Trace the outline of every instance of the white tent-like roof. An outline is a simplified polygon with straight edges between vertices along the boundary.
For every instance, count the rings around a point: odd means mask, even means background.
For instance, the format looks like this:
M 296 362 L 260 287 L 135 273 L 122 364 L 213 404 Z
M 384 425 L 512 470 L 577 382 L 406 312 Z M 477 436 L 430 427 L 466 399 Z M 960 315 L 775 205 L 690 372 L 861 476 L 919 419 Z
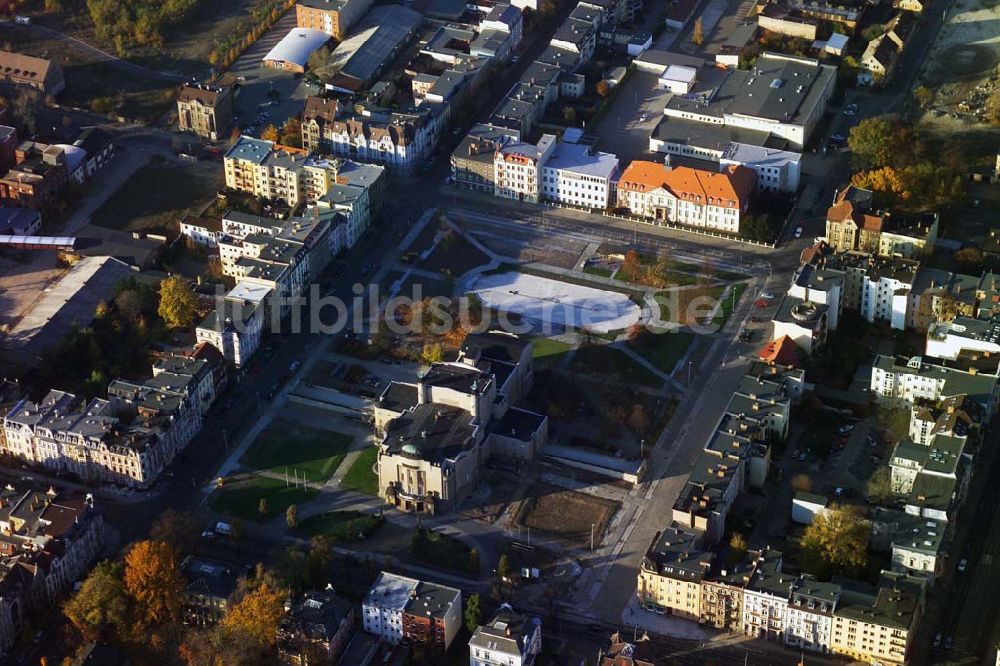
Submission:
M 304 68 L 308 61 L 310 54 L 321 47 L 330 39 L 330 35 L 320 30 L 301 28 L 296 28 L 291 31 L 274 46 L 263 59 L 265 61 L 290 62 Z

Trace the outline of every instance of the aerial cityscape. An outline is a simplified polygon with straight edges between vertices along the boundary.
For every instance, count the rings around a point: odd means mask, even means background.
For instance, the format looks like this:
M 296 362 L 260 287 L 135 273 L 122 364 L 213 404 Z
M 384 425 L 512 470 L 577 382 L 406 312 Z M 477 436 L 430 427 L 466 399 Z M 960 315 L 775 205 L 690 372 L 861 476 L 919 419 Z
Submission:
M 1000 437 L 1000 4 L 980 0 L 5 0 L 0 14 L 0 666 L 479 666 L 1000 665 Z

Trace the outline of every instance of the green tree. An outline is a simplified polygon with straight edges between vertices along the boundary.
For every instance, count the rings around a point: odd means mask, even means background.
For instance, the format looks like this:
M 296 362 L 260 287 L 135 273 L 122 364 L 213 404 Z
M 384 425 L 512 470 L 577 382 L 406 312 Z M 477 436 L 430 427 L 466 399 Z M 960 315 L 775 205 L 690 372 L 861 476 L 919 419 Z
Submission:
M 510 577 L 511 568 L 509 555 L 505 553 L 500 556 L 498 563 L 497 572 L 500 577 L 505 579 Z
M 901 167 L 913 163 L 918 154 L 922 151 L 922 144 L 910 125 L 903 123 L 896 115 L 882 115 L 862 120 L 849 131 L 848 145 L 852 153 L 852 158 L 858 167 L 866 169 L 885 167 Z
M 465 626 L 470 632 L 474 632 L 477 627 L 481 625 L 482 617 L 481 600 L 479 594 L 475 593 L 469 597 L 464 614 Z
M 980 273 L 983 269 L 985 260 L 985 255 L 979 248 L 973 247 L 968 247 L 957 251 L 954 255 L 954 259 L 956 263 L 956 268 L 963 273 L 968 274 Z
M 878 504 L 885 504 L 893 498 L 891 475 L 891 470 L 887 467 L 879 467 L 874 472 L 869 479 L 866 485 L 866 494 L 868 495 L 869 501 Z
M 920 107 L 925 108 L 929 107 L 933 103 L 935 96 L 935 92 L 926 86 L 922 85 L 914 89 L 913 94 L 915 100 Z
M 295 117 L 290 117 L 282 127 L 279 142 L 283 145 L 298 148 L 302 148 L 302 129 L 300 120 Z
M 323 46 L 310 54 L 307 62 L 309 70 L 317 70 L 325 68 L 329 62 L 332 51 L 327 46 Z
M 188 281 L 180 276 L 171 276 L 161 281 L 160 286 L 160 299 L 158 313 L 169 328 L 183 328 L 191 325 L 196 314 L 198 303 L 197 297 L 192 290 Z
M 563 118 L 565 122 L 569 125 L 574 125 L 576 121 L 577 117 L 576 109 L 568 105 L 563 108 Z
M 819 567 L 825 568 L 829 571 L 856 574 L 863 569 L 867 561 L 867 546 L 870 530 L 870 524 L 856 508 L 835 504 L 826 511 L 818 513 L 806 529 L 802 539 L 801 546 L 806 555 Z
M 290 504 L 286 511 L 286 523 L 289 528 L 294 529 L 298 526 L 298 522 L 297 507 L 295 504 Z
M 733 563 L 737 562 L 743 559 L 746 554 L 748 548 L 747 541 L 741 533 L 737 532 L 733 532 L 729 541 L 730 553 L 730 558 Z
M 106 640 L 110 641 L 126 639 L 129 635 L 132 614 L 131 603 L 122 579 L 123 569 L 121 564 L 103 561 L 96 565 L 84 581 L 78 592 L 74 594 L 64 606 L 64 613 L 86 641 Z
M 150 529 L 150 538 L 170 544 L 180 554 L 185 554 L 191 551 L 199 535 L 200 529 L 200 522 L 194 514 L 188 511 L 177 511 L 172 508 L 167 508 L 153 523 Z
M 777 226 L 770 216 L 766 213 L 762 213 L 757 215 L 748 215 L 743 218 L 740 223 L 740 235 L 746 239 L 762 242 L 773 242 L 777 234 Z
M 909 432 L 910 420 L 910 410 L 905 408 L 890 408 L 879 406 L 876 411 L 875 417 L 879 426 L 885 433 L 890 442 L 894 444 L 907 437 Z
M 270 509 L 268 499 L 265 497 L 261 497 L 258 504 L 258 513 L 264 517 L 270 513 Z

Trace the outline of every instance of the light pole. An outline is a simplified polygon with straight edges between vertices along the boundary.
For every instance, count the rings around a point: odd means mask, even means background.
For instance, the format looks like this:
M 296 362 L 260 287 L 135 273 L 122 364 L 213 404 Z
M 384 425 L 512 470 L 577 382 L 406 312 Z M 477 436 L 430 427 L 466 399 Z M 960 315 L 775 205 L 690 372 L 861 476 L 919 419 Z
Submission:
M 691 377 L 692 363 L 690 360 L 688 363 L 688 385 L 690 388 L 691 384 Z

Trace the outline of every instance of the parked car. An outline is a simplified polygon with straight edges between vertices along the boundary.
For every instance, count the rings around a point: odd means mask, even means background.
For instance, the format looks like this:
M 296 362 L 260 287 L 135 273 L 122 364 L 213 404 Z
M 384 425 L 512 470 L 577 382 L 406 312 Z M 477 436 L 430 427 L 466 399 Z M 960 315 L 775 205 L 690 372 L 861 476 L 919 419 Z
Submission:
M 794 237 L 797 239 L 802 237 L 803 232 L 803 228 L 800 226 L 795 229 L 794 233 Z
M 648 119 L 648 115 L 647 113 L 643 113 L 640 117 L 640 122 L 644 122 Z
M 853 431 L 855 427 L 853 424 L 844 424 L 837 430 L 838 434 L 842 435 L 847 434 Z
M 853 116 L 857 115 L 858 109 L 858 105 L 855 103 L 851 103 L 844 108 L 843 114 L 849 116 Z
M 773 293 L 766 291 L 760 293 L 760 298 L 768 300 L 774 299 L 775 297 Z
M 942 635 L 939 631 L 934 637 L 933 642 L 933 647 L 937 648 L 941 646 L 942 642 Z
M 836 133 L 830 136 L 831 142 L 837 143 L 841 143 L 847 140 L 847 136 L 842 133 Z
M 944 640 L 943 646 L 945 650 L 949 651 L 953 648 L 952 647 L 953 640 L 951 636 L 947 636 Z
M 963 558 L 959 561 L 957 569 L 960 572 L 965 572 L 968 566 L 968 562 L 966 558 Z

